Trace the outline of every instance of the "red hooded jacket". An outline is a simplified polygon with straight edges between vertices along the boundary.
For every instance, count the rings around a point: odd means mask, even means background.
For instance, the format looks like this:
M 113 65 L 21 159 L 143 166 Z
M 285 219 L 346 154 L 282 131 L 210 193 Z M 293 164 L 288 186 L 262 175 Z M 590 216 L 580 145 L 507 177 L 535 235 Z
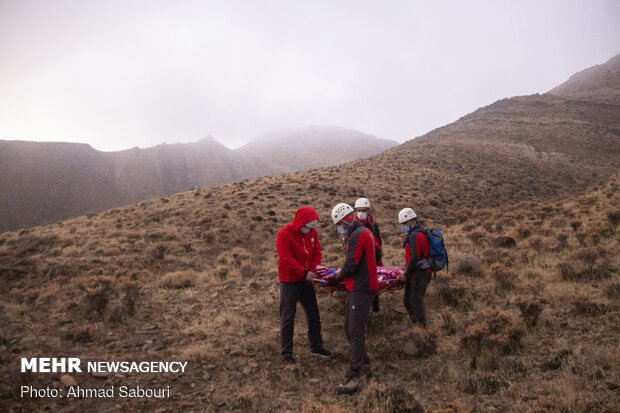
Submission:
M 321 249 L 316 229 L 312 229 L 306 234 L 301 233 L 300 228 L 309 222 L 319 218 L 317 213 L 312 207 L 306 206 L 297 210 L 295 217 L 291 223 L 286 225 L 278 231 L 276 241 L 276 247 L 278 255 L 278 263 L 279 281 L 284 282 L 299 282 L 303 281 L 307 271 L 315 271 L 317 265 L 321 264 Z

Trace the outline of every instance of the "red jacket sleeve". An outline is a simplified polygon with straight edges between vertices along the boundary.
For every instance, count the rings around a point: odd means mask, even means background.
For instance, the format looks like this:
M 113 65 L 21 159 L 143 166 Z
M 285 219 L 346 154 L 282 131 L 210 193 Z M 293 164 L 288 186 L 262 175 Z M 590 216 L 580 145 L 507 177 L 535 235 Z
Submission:
M 305 271 L 304 266 L 297 261 L 293 256 L 288 237 L 287 237 L 281 233 L 278 233 L 276 241 L 276 248 L 278 255 L 279 260 L 285 264 L 289 269 L 295 273 L 303 275 Z
M 410 258 L 410 248 L 408 243 L 406 244 L 405 245 L 405 265 L 406 267 L 408 263 Z
M 423 257 L 428 257 L 429 253 L 429 246 L 428 241 L 424 233 L 420 232 L 417 235 L 417 241 L 416 245 L 417 249 L 417 258 L 420 259 L 425 258 Z
M 374 237 L 371 235 L 370 231 L 364 231 L 359 237 L 358 244 L 355 249 L 354 258 L 355 264 L 359 264 L 359 261 L 365 251 L 367 251 L 367 254 L 375 249 Z
M 312 271 L 316 271 L 316 266 L 317 266 L 321 264 L 322 256 L 321 246 L 319 241 L 318 234 L 315 229 L 314 239 L 315 237 L 314 248 L 312 255 Z

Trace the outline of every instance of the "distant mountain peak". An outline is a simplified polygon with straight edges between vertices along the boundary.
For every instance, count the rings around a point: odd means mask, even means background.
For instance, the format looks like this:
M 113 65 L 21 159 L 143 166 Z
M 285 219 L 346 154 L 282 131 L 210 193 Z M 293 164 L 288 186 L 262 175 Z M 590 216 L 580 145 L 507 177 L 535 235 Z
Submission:
M 596 100 L 615 101 L 620 101 L 620 53 L 610 59 L 605 63 L 588 68 L 577 73 L 572 76 L 565 82 L 549 91 L 548 94 L 569 98 L 576 98 Z
M 317 143 L 334 143 L 338 142 L 343 143 L 369 142 L 378 143 L 387 148 L 398 145 L 397 141 L 378 138 L 376 136 L 364 133 L 354 129 L 350 129 L 338 126 L 331 126 L 313 125 L 305 127 L 280 129 L 260 136 L 253 139 L 239 149 L 253 149 L 268 143 L 289 145 L 294 142 L 297 144 L 300 143 L 306 146 L 310 146 Z
M 313 125 L 307 127 L 283 129 L 257 137 L 242 147 L 238 151 L 258 158 L 264 163 L 272 166 L 280 172 L 286 172 L 330 166 L 378 154 L 399 144 L 395 141 L 379 138 L 356 130 L 335 126 L 327 126 Z
M 216 142 L 216 138 L 211 135 L 206 135 L 206 136 L 198 140 L 197 143 L 206 142 L 210 142 L 208 143 L 215 142 Z

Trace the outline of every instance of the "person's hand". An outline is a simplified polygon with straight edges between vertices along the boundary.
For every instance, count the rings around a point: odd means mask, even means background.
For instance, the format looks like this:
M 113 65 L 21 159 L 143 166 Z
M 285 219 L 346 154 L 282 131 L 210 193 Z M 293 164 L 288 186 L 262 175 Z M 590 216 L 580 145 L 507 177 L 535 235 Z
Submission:
M 398 277 L 400 281 L 405 282 L 407 279 L 406 275 L 404 274 L 406 273 L 403 273 L 398 276 Z
M 315 272 L 309 271 L 306 276 L 306 280 L 311 281 L 314 279 L 318 278 L 317 274 Z

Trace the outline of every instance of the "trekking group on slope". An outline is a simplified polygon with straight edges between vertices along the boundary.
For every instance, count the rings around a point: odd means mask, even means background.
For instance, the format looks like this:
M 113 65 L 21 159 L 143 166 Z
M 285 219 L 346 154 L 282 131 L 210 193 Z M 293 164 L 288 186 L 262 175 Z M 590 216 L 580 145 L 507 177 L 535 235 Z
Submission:
M 378 225 L 370 213 L 370 201 L 364 197 L 355 202 L 355 209 L 345 203 L 339 203 L 332 210 L 332 221 L 344 239 L 345 260 L 337 275 L 330 280 L 331 285 L 337 285 L 343 278 L 347 292 L 344 329 L 351 348 L 349 366 L 344 382 L 336 388 L 339 393 L 354 393 L 361 388 L 360 376 L 372 377 L 371 361 L 366 351 L 366 326 L 371 309 L 375 312 L 379 310 L 377 265 L 382 265 L 382 243 Z M 309 341 L 312 354 L 327 358 L 332 354 L 325 349 L 321 333 L 320 317 L 313 280 L 317 278 L 317 268 L 321 263 L 321 248 L 316 228 L 319 218 L 317 213 L 310 205 L 298 209 L 292 222 L 279 230 L 276 241 L 280 287 L 280 322 L 281 353 L 286 364 L 294 364 L 293 349 L 294 324 L 297 302 L 301 303 L 307 319 Z M 406 234 L 404 242 L 405 256 L 405 283 L 404 304 L 413 323 L 426 327 L 426 314 L 423 300 L 433 269 L 428 265 L 429 243 L 413 209 L 405 208 L 398 213 L 398 221 Z

